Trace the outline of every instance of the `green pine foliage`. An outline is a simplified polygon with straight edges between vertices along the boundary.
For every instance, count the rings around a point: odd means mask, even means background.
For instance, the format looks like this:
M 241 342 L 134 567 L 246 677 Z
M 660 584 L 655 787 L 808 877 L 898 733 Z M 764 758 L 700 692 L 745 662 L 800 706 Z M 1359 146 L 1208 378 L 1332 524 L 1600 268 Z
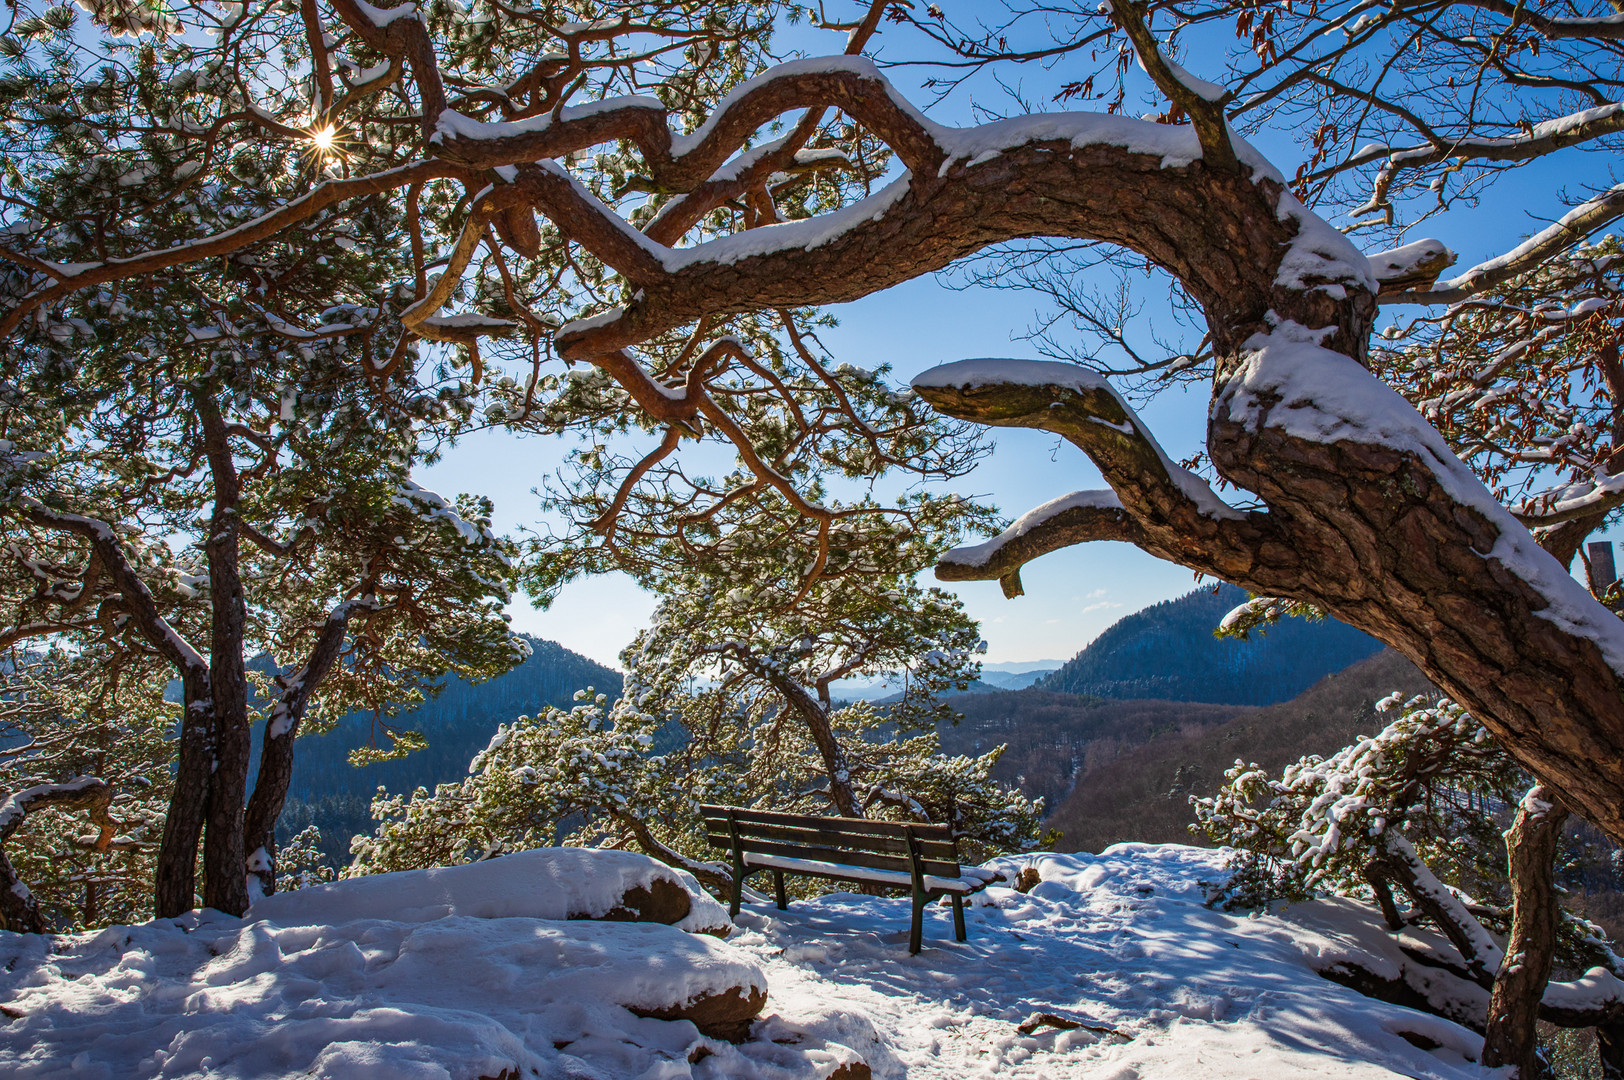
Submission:
M 37 898 L 48 924 L 68 931 L 142 921 L 152 916 L 151 880 L 171 786 L 172 739 L 180 708 L 164 699 L 164 671 L 153 663 L 120 662 L 101 649 L 28 653 L 15 649 L 8 654 L 0 686 L 0 789 L 11 793 L 37 785 L 65 783 L 86 775 L 102 779 L 115 791 L 109 813 L 116 829 L 107 850 L 97 850 L 98 829 L 83 812 L 51 810 L 30 814 L 6 844 L 6 853 L 21 879 Z
M 484 748 L 498 727 L 516 716 L 543 713 L 549 707 L 568 707 L 579 688 L 599 688 L 613 696 L 620 692 L 621 674 L 549 641 L 527 636 L 528 657 L 505 673 L 478 684 L 451 675 L 432 699 L 387 721 L 390 728 L 421 736 L 422 748 L 405 756 L 356 765 L 352 753 L 390 738 L 372 713 L 355 712 L 341 718 L 328 733 L 300 739 L 287 804 L 279 826 L 279 835 L 286 840 L 313 826 L 321 833 L 320 848 L 328 865 L 336 867 L 348 864 L 351 837 L 372 831 L 371 802 L 379 791 L 406 793 L 466 777 L 471 759 Z
M 1221 895 L 1227 906 L 1261 906 L 1277 899 L 1299 899 L 1325 893 L 1392 902 L 1368 868 L 1396 864 L 1413 882 L 1407 890 L 1438 901 L 1462 934 L 1482 942 L 1509 929 L 1510 884 L 1503 831 L 1533 780 L 1483 727 L 1447 697 L 1393 695 L 1377 705 L 1380 711 L 1398 714 L 1386 727 L 1325 758 L 1310 754 L 1276 774 L 1238 760 L 1213 798 L 1192 798 L 1198 830 L 1214 843 L 1235 848 L 1234 873 Z M 1576 827 L 1565 832 L 1556 879 L 1576 896 L 1598 878 L 1618 888 L 1616 849 Z M 1577 974 L 1596 964 L 1624 972 L 1600 928 L 1587 920 L 1570 899 L 1558 935 L 1557 965 Z

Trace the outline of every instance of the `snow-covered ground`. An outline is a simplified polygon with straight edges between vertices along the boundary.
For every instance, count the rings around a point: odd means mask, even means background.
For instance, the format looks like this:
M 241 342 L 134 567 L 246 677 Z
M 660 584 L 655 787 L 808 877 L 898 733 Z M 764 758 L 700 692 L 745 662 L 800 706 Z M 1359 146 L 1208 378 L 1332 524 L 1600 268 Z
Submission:
M 907 956 L 907 900 L 837 894 L 776 909 L 748 905 L 727 941 L 659 924 L 560 920 L 556 898 L 496 902 L 477 865 L 435 882 L 433 903 L 423 877 L 399 886 L 406 917 L 378 918 L 376 885 L 364 904 L 291 896 L 273 906 L 276 922 L 207 915 L 58 938 L 0 934 L 0 1075 L 22 1077 L 310 1077 L 472 1080 L 484 1076 L 669 1080 L 679 1077 L 813 1080 L 859 1057 L 881 1078 L 1039 1077 L 1138 1080 L 1500 1076 L 1471 1063 L 1482 1040 L 1455 1024 L 1367 999 L 1315 974 L 1338 956 L 1358 954 L 1378 968 L 1392 944 L 1370 912 L 1351 902 L 1316 902 L 1257 917 L 1208 909 L 1203 886 L 1224 876 L 1220 853 L 1178 846 L 1119 845 L 1100 855 L 1044 855 L 997 862 L 1007 872 L 1034 865 L 1044 880 L 1028 894 L 990 888 L 968 910 L 969 942 L 953 943 L 948 908 L 932 908 L 923 954 Z M 703 1037 L 689 1022 L 639 1018 L 622 1006 L 765 980 L 769 1001 L 749 1040 L 737 1046 Z M 1051 1013 L 1109 1031 L 1016 1030 L 1032 1013 Z M 523 854 L 486 864 L 516 886 Z M 609 890 L 581 887 L 586 902 L 602 907 Z M 642 880 L 617 864 L 616 882 Z M 303 925 L 322 912 L 330 925 Z

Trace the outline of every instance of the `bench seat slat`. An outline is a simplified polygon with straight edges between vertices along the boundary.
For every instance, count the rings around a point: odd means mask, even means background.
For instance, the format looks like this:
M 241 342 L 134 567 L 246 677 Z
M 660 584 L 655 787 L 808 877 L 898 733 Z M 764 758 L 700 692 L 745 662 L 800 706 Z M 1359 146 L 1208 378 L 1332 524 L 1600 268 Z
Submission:
M 911 863 L 906 855 L 899 855 L 858 852 L 807 844 L 789 844 L 749 838 L 741 836 L 739 847 L 746 854 L 807 858 L 814 861 L 909 874 Z M 957 877 L 959 868 L 957 863 L 940 860 L 922 860 L 921 865 L 925 873 Z M 713 835 L 710 839 L 715 847 L 730 848 L 732 843 L 728 837 Z
M 839 880 L 888 885 L 909 888 L 912 882 L 911 873 L 871 869 L 855 868 L 845 864 L 826 863 L 817 860 L 751 853 L 744 855 L 746 866 L 755 869 L 777 869 L 787 872 Z M 971 877 L 948 877 L 926 874 L 923 880 L 924 887 L 930 891 L 966 894 L 976 892 L 985 887 L 988 882 L 979 876 Z
M 904 837 L 857 835 L 811 826 L 801 828 L 740 822 L 736 825 L 740 839 L 758 839 L 896 855 L 907 858 L 908 844 Z M 922 857 L 939 861 L 957 861 L 956 845 L 951 841 L 920 840 L 919 849 Z M 725 823 L 707 822 L 708 835 L 713 841 L 717 838 L 730 842 L 731 832 Z

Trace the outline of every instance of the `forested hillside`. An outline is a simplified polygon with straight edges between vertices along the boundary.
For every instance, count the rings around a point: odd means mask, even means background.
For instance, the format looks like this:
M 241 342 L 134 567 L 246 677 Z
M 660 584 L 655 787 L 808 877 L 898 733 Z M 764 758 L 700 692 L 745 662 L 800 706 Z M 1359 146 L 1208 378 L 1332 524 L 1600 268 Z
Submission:
M 1133 747 L 1164 734 L 1205 730 L 1255 710 L 1246 707 L 1157 700 L 1119 701 L 1031 689 L 1009 692 L 974 692 L 950 697 L 949 704 L 963 716 L 958 725 L 941 729 L 942 746 L 949 754 L 981 754 L 1002 743 L 1008 747 L 991 774 L 997 780 L 1018 786 L 1027 796 L 1044 798 L 1051 812 L 1072 789 L 1075 777 Z
M 1177 599 L 1161 603 L 1119 620 L 1057 671 L 1036 684 L 1036 689 L 1117 699 L 1158 699 L 1238 705 L 1270 705 L 1292 698 L 1322 678 L 1382 649 L 1378 641 L 1335 620 L 1286 619 L 1246 641 L 1215 638 L 1212 633 L 1226 613 L 1247 600 L 1245 591 L 1223 583 L 1216 588 L 1201 588 Z
M 348 764 L 349 751 L 368 745 L 375 732 L 370 714 L 350 714 L 332 733 L 299 739 L 288 803 L 277 830 L 284 839 L 314 822 L 324 831 L 324 849 L 335 862 L 347 858 L 349 835 L 370 829 L 369 806 L 372 795 L 380 785 L 398 793 L 464 777 L 472 755 L 486 746 L 497 725 L 522 714 L 533 714 L 547 705 L 569 707 L 575 691 L 590 687 L 614 697 L 621 689 L 621 674 L 549 641 L 527 637 L 533 653 L 526 661 L 499 677 L 476 685 L 451 677 L 440 694 L 420 708 L 395 719 L 394 727 L 422 732 L 429 746 L 401 759 L 357 767 Z
M 1432 688 L 1410 661 L 1387 649 L 1338 673 L 1328 675 L 1294 699 L 1267 708 L 1242 710 L 1224 723 L 1201 726 L 1191 724 L 1151 733 L 1136 746 L 1126 741 L 1091 746 L 1069 796 L 1052 808 L 1046 824 L 1061 830 L 1064 850 L 1099 851 L 1119 841 L 1202 843 L 1187 830 L 1194 817 L 1188 802 L 1191 795 L 1211 795 L 1223 781 L 1225 770 L 1238 758 L 1275 770 L 1307 754 L 1329 755 L 1361 735 L 1375 733 L 1388 722 L 1377 717 L 1373 704 L 1395 690 L 1416 694 Z

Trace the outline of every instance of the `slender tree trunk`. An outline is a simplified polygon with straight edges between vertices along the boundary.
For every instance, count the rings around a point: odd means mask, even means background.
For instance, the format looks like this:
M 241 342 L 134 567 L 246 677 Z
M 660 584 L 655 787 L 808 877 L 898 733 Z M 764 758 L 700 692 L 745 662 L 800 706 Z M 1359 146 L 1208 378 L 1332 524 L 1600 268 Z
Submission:
M 336 662 L 343 644 L 350 615 L 360 607 L 373 607 L 371 599 L 360 601 L 345 601 L 332 611 L 306 663 L 289 679 L 267 722 L 262 744 L 259 772 L 245 812 L 243 845 L 247 859 L 245 872 L 257 876 L 262 894 L 269 895 L 275 891 L 276 867 L 275 829 L 290 785 L 293 762 L 293 745 L 312 696 Z
M 1538 1074 L 1535 1027 L 1540 1005 L 1551 970 L 1559 915 L 1554 885 L 1554 859 L 1563 824 L 1568 814 L 1551 788 L 1536 784 L 1524 797 L 1506 837 L 1513 894 L 1513 920 L 1508 947 L 1492 988 L 1482 1062 L 1489 1067 L 1513 1065 L 1519 1080 L 1533 1080 Z
M 204 390 L 194 396 L 203 427 L 204 445 L 212 476 L 215 498 L 209 536 L 204 546 L 208 562 L 212 611 L 210 673 L 216 735 L 214 761 L 207 802 L 207 828 L 204 847 L 204 905 L 241 916 L 248 908 L 243 827 L 248 763 L 251 751 L 244 652 L 246 604 L 239 573 L 240 560 L 239 519 L 240 485 L 224 422 L 210 393 Z
M 1494 984 L 1493 967 L 1499 958 L 1495 944 L 1481 926 L 1431 873 L 1406 840 L 1389 833 L 1388 851 L 1366 865 L 1365 875 L 1390 887 L 1395 886 L 1402 890 L 1415 908 L 1425 914 L 1453 944 L 1465 963 L 1465 975 L 1487 990 Z
M 1597 1025 L 1597 1046 L 1599 1062 L 1604 1080 L 1624 1080 L 1624 1017 L 1615 1017 Z
M 772 679 L 773 683 L 793 709 L 803 719 L 823 761 L 826 774 L 830 784 L 830 797 L 841 816 L 856 818 L 865 817 L 851 782 L 850 762 L 832 729 L 827 711 L 803 688 L 789 680 Z

